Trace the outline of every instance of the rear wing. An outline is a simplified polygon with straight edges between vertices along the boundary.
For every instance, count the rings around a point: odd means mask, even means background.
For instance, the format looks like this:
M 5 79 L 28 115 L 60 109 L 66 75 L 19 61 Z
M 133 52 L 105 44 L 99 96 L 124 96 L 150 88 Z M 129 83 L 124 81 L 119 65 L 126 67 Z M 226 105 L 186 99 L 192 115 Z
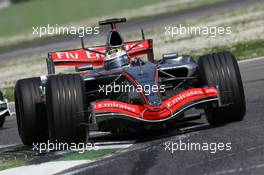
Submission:
M 107 46 L 103 45 L 104 46 L 98 46 L 85 49 L 85 48 L 69 50 L 60 51 L 52 52 L 48 53 L 47 64 L 48 70 L 48 74 L 55 74 L 55 67 L 58 66 L 79 66 L 89 64 L 91 64 L 96 67 L 101 65 L 102 67 L 105 56 L 104 54 Z M 129 57 L 134 58 L 141 55 L 147 55 L 148 61 L 153 62 L 154 62 L 153 47 L 153 43 L 152 39 L 144 39 L 146 40 L 133 41 L 124 43 L 124 48 L 128 51 Z

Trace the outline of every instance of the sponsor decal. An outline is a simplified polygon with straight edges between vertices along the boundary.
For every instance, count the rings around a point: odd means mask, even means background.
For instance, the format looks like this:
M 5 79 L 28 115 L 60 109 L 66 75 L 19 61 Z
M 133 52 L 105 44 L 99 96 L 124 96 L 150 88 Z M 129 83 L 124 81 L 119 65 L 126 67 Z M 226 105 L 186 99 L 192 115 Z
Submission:
M 132 112 L 136 112 L 136 109 L 132 106 L 128 104 L 117 102 L 113 102 L 109 101 L 111 102 L 99 102 L 95 104 L 94 109 L 97 110 L 103 109 L 106 108 L 117 108 L 127 110 Z
M 79 50 L 75 51 L 61 52 L 56 52 L 55 58 L 61 60 L 65 60 L 63 59 L 70 60 L 77 60 L 83 58 L 103 58 L 104 56 L 104 55 L 83 50 Z M 101 49 L 94 49 L 94 50 L 102 52 L 106 51 L 105 50 Z
M 184 92 L 179 95 L 176 96 L 171 100 L 166 103 L 167 106 L 169 107 L 173 106 L 178 103 L 189 97 L 200 95 L 203 95 L 204 94 L 203 90 L 194 90 L 190 91 Z
M 136 46 L 135 45 L 139 43 L 140 42 L 133 42 L 135 43 L 131 43 L 125 44 L 124 48 L 125 46 L 125 50 L 131 49 L 129 48 Z M 138 45 L 134 48 L 131 50 L 135 50 L 141 48 L 148 47 L 148 45 L 144 42 L 145 43 L 141 44 Z
M 217 93 L 217 90 L 214 86 L 213 88 L 211 87 L 207 88 L 204 88 L 205 93 L 208 94 L 212 93 L 215 94 Z

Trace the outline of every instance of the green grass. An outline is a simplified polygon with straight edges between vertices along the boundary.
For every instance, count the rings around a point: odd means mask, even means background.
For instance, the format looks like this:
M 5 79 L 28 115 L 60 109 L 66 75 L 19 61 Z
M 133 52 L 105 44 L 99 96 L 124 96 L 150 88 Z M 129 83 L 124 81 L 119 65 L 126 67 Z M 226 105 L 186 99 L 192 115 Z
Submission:
M 78 153 L 78 152 L 66 154 L 61 156 L 57 159 L 56 160 L 56 161 L 60 160 L 58 161 L 73 160 L 93 160 L 103 157 L 107 155 L 112 154 L 117 151 L 121 149 L 102 149 L 100 150 L 96 150 L 86 151 L 83 153 Z
M 25 160 L 9 160 L 7 161 L 3 161 L 1 162 L 0 160 L 0 171 L 7 169 L 16 167 L 25 165 Z
M 33 160 L 34 163 L 34 159 L 37 159 L 42 155 L 37 152 L 38 151 L 34 151 L 30 150 L 33 148 L 25 146 L 24 146 L 18 145 L 20 146 L 14 146 L 0 149 L 0 171 L 11 168 L 27 165 L 31 165 Z M 117 148 L 115 149 L 102 149 L 98 150 L 84 151 L 84 153 L 72 152 L 53 157 L 51 161 L 57 161 L 78 160 L 98 160 L 98 159 L 112 154 L 123 149 Z M 6 156 L 4 155 L 7 154 L 7 156 L 10 151 L 14 157 Z
M 82 20 L 104 15 L 108 15 L 119 12 L 121 10 L 127 10 L 133 8 L 137 8 L 145 5 L 154 3 L 158 2 L 162 2 L 162 0 L 136 0 L 130 1 L 116 0 L 112 1 L 106 0 L 99 0 L 93 1 L 89 0 L 55 0 L 32 0 L 30 1 L 16 4 L 9 7 L 0 11 L 0 25 L 1 23 L 0 32 L 0 37 L 5 36 L 10 36 L 16 34 L 20 34 L 32 30 L 32 26 L 45 26 L 48 24 L 52 25 L 59 24 L 63 24 Z
M 54 160 L 52 161 L 58 161 L 77 160 L 93 160 L 98 159 L 107 155 L 113 154 L 115 152 L 121 149 L 105 149 L 101 150 L 86 151 L 83 153 L 71 153 L 65 154 Z M 8 160 L 0 161 L 0 171 L 11 168 L 22 166 L 27 164 L 28 160 L 24 159 L 11 159 L 13 160 Z
M 237 60 L 241 60 L 251 58 L 257 57 L 264 56 L 264 40 L 252 40 L 254 41 L 242 42 L 228 46 L 219 46 L 211 48 L 207 48 L 197 51 L 191 51 L 187 54 L 193 55 L 192 56 L 197 58 L 199 56 L 205 53 L 210 53 L 222 51 L 229 51 L 233 53 L 236 56 Z
M 14 101 L 14 87 L 6 87 L 8 88 L 4 88 L 2 92 L 3 92 L 4 96 L 4 98 L 8 99 L 8 101 Z
M 228 50 L 234 54 L 235 56 L 236 54 L 237 59 L 240 60 L 248 58 L 263 56 L 264 54 L 264 40 L 259 40 L 255 41 L 252 41 L 243 43 L 239 43 L 232 46 L 229 46 L 221 48 L 222 47 L 216 48 L 212 48 L 211 51 L 212 52 L 216 51 L 214 50 L 219 50 L 223 49 Z
M 21 166 L 26 165 L 28 161 L 32 160 L 37 154 L 35 151 L 29 151 L 30 147 L 22 145 L 16 145 L 14 146 L 7 147 L 3 148 L 0 148 L 0 171 L 7 169 Z

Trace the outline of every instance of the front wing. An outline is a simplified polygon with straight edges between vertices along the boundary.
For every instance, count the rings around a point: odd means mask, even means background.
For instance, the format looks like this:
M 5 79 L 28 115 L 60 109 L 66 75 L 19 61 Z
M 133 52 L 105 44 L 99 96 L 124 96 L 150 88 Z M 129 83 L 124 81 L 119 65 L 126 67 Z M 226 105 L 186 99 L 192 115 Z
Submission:
M 106 100 L 94 102 L 92 105 L 93 116 L 96 120 L 102 118 L 112 118 L 119 117 L 124 118 L 130 120 L 139 120 L 149 122 L 159 122 L 167 120 L 173 117 L 177 117 L 180 113 L 190 108 L 202 103 L 210 102 L 215 101 L 219 101 L 218 95 L 218 91 L 216 87 L 204 87 L 202 88 L 194 88 L 186 90 L 164 101 L 160 106 L 156 107 L 145 105 L 138 105 L 130 104 L 112 100 Z

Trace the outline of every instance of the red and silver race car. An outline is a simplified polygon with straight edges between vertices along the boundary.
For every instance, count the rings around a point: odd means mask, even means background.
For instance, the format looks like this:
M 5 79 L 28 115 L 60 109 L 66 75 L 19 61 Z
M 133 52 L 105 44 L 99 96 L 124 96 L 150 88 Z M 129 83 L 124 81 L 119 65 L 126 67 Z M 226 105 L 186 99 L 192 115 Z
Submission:
M 141 30 L 142 40 L 125 42 L 116 28 L 117 23 L 125 22 L 126 18 L 116 18 L 99 21 L 99 25 L 110 25 L 111 29 L 108 34 L 106 45 L 91 47 L 85 47 L 82 39 L 82 48 L 49 53 L 47 59 L 48 75 L 33 78 L 18 80 L 15 89 L 15 99 L 18 128 L 23 143 L 27 145 L 49 139 L 53 141 L 66 142 L 86 142 L 89 135 L 89 130 L 94 129 L 101 131 L 124 132 L 167 125 L 184 120 L 186 110 L 193 108 L 204 109 L 209 123 L 213 125 L 219 125 L 230 122 L 241 121 L 246 112 L 244 92 L 239 69 L 236 59 L 231 53 L 227 52 L 214 53 L 201 56 L 196 63 L 191 56 L 174 53 L 166 53 L 160 58 L 154 59 L 153 48 L 153 41 L 145 38 L 143 30 Z M 54 69 L 58 66 L 75 66 L 76 73 L 68 74 L 56 74 Z

